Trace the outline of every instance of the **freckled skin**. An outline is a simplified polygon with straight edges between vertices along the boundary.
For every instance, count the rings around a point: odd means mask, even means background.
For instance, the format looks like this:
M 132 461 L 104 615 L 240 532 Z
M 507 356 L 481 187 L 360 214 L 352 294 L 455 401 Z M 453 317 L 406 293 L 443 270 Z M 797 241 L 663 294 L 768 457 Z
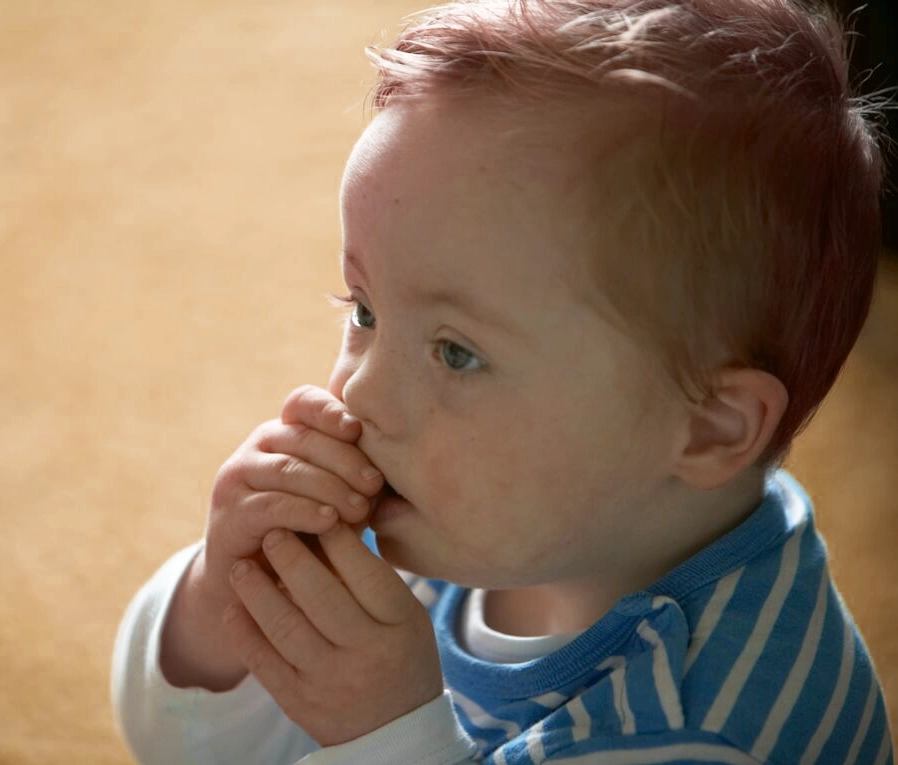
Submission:
M 328 387 L 364 422 L 360 447 L 417 510 L 392 520 L 379 531 L 378 542 L 383 557 L 397 567 L 471 586 L 522 591 L 538 586 L 569 611 L 596 611 L 632 572 L 633 529 L 643 523 L 669 472 L 667 447 L 680 412 L 659 398 L 647 418 L 650 382 L 662 373 L 575 295 L 571 285 L 588 283 L 590 257 L 615 255 L 613 238 L 607 232 L 599 244 L 592 235 L 595 216 L 587 186 L 576 182 L 582 160 L 564 139 L 531 141 L 525 152 L 516 132 L 501 129 L 503 116 L 480 105 L 443 105 L 433 97 L 425 104 L 392 106 L 375 118 L 348 161 L 341 194 L 345 248 L 356 260 L 343 262 L 348 289 L 377 319 L 373 329 L 349 325 Z M 489 308 L 517 329 L 509 334 L 457 308 L 416 301 L 419 289 L 450 288 Z M 481 353 L 484 368 L 461 373 L 448 369 L 433 348 L 443 338 Z

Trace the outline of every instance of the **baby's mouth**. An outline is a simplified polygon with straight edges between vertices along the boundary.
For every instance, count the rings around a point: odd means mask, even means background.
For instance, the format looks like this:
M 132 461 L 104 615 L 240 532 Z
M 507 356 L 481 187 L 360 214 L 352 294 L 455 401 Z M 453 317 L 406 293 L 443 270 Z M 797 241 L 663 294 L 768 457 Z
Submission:
M 403 497 L 392 485 L 389 481 L 385 480 L 382 488 L 374 498 L 374 501 L 372 505 L 372 513 L 376 510 L 381 501 L 393 497 Z

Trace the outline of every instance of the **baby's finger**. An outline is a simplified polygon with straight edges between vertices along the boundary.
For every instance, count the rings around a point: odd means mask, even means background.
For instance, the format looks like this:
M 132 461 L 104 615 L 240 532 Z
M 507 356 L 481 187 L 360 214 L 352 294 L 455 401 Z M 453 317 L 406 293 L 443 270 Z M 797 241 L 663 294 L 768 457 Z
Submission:
M 255 563 L 249 560 L 241 560 L 233 567 L 231 578 L 232 586 L 252 619 L 279 655 L 292 666 L 300 670 L 314 665 L 330 647 L 329 643 L 314 627 L 298 607 Z M 263 657 L 256 657 L 256 664 L 268 664 L 263 651 Z M 255 674 L 256 668 L 246 667 Z
M 248 671 L 252 673 L 278 704 L 282 705 L 296 694 L 296 687 L 300 682 L 298 671 L 272 646 L 243 604 L 235 603 L 228 607 L 224 614 L 224 628 L 238 656 Z
M 265 555 L 289 592 L 294 602 L 323 637 L 335 645 L 345 645 L 365 634 L 371 625 L 370 619 L 337 577 L 297 538 L 280 530 L 275 530 L 265 537 L 263 548 Z
M 243 511 L 235 517 L 244 527 L 245 533 L 261 542 L 267 532 L 275 528 L 285 528 L 293 531 L 317 535 L 329 530 L 338 519 L 338 513 L 333 506 L 323 504 L 312 499 L 277 491 L 252 492 L 243 499 L 241 507 Z
M 341 440 L 351 443 L 355 442 L 361 436 L 361 425 L 358 419 L 350 415 L 345 404 L 327 391 L 315 386 L 305 385 L 297 388 L 289 394 L 282 407 L 281 420 L 286 424 L 303 424 L 313 429 L 318 430 Z
M 330 563 L 357 603 L 377 622 L 389 625 L 402 623 L 408 620 L 419 604 L 403 580 L 393 568 L 369 549 L 352 529 L 344 524 L 338 523 L 327 532 L 319 536 L 321 546 Z
M 258 448 L 265 452 L 291 455 L 303 461 L 312 463 L 339 476 L 357 492 L 371 496 L 380 490 L 383 484 L 383 477 L 379 470 L 373 466 L 364 453 L 355 446 L 303 425 L 278 423 L 262 432 L 258 440 Z
M 259 452 L 245 467 L 243 477 L 246 484 L 251 490 L 261 492 L 280 492 L 312 500 L 320 504 L 335 507 L 343 518 L 351 522 L 358 522 L 366 516 L 369 510 L 369 499 L 353 489 L 338 476 L 318 466 L 288 455 Z

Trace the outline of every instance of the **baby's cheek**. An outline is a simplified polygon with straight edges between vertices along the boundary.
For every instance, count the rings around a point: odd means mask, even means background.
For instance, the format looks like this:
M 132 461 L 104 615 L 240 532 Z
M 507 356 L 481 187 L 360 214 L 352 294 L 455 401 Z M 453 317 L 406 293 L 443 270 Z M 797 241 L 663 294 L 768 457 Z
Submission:
M 462 461 L 447 450 L 439 450 L 434 452 L 427 452 L 423 459 L 422 466 L 424 470 L 422 477 L 426 482 L 426 492 L 439 503 L 441 507 L 457 507 L 463 498 L 463 476 L 465 469 Z
M 478 413 L 477 417 L 429 428 L 425 442 L 418 444 L 419 465 L 423 470 L 428 493 L 442 507 L 450 508 L 449 512 L 468 516 L 471 523 L 480 524 L 483 513 L 495 512 L 497 504 L 506 505 L 520 501 L 522 495 L 526 495 L 539 461 L 539 437 L 529 427 L 526 415 L 521 415 L 518 407 L 513 407 L 509 416 L 501 417 L 509 407 L 496 406 L 491 411 Z
M 480 516 L 493 510 L 498 502 L 505 504 L 514 498 L 519 488 L 521 473 L 520 466 L 511 453 L 505 449 L 493 447 L 486 450 L 481 448 L 476 439 L 468 438 L 461 448 L 453 449 L 442 445 L 432 451 L 428 451 L 424 461 L 428 491 L 445 511 L 458 515 L 470 516 L 469 520 L 476 524 L 481 520 Z

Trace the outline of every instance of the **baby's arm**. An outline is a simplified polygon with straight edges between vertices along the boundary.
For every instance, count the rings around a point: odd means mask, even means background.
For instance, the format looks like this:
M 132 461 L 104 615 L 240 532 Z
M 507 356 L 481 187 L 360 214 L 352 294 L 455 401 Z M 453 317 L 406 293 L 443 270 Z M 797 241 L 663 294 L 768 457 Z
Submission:
M 361 429 L 354 418 L 343 421 L 344 405 L 320 389 L 304 388 L 293 392 L 285 404 L 281 420 L 261 425 L 225 464 L 216 480 L 204 543 L 186 548 L 166 563 L 134 598 L 120 628 L 113 659 L 112 688 L 114 706 L 122 731 L 143 763 L 190 761 L 249 762 L 240 752 L 265 753 L 264 762 L 293 762 L 317 746 L 286 717 L 253 678 L 245 678 L 246 671 L 232 652 L 220 620 L 225 607 L 236 599 L 228 581 L 232 561 L 245 556 L 265 562 L 260 550 L 261 538 L 274 527 L 316 533 L 331 527 L 337 518 L 318 515 L 320 505 L 333 505 L 344 521 L 359 522 L 367 513 L 367 500 L 358 508 L 347 500 L 355 489 L 370 497 L 383 483 L 379 475 L 357 477 L 370 463 L 353 444 Z M 210 692 L 233 687 L 229 693 Z
M 119 728 L 138 762 L 144 765 L 176 765 L 180 763 L 209 763 L 243 765 L 258 762 L 291 764 L 318 748 L 316 743 L 289 720 L 253 678 L 249 676 L 230 692 L 215 693 L 199 688 L 182 689 L 171 686 L 160 672 L 158 661 L 160 639 L 167 611 L 176 588 L 200 545 L 191 545 L 175 555 L 161 567 L 134 597 L 119 627 L 112 664 L 112 700 Z

